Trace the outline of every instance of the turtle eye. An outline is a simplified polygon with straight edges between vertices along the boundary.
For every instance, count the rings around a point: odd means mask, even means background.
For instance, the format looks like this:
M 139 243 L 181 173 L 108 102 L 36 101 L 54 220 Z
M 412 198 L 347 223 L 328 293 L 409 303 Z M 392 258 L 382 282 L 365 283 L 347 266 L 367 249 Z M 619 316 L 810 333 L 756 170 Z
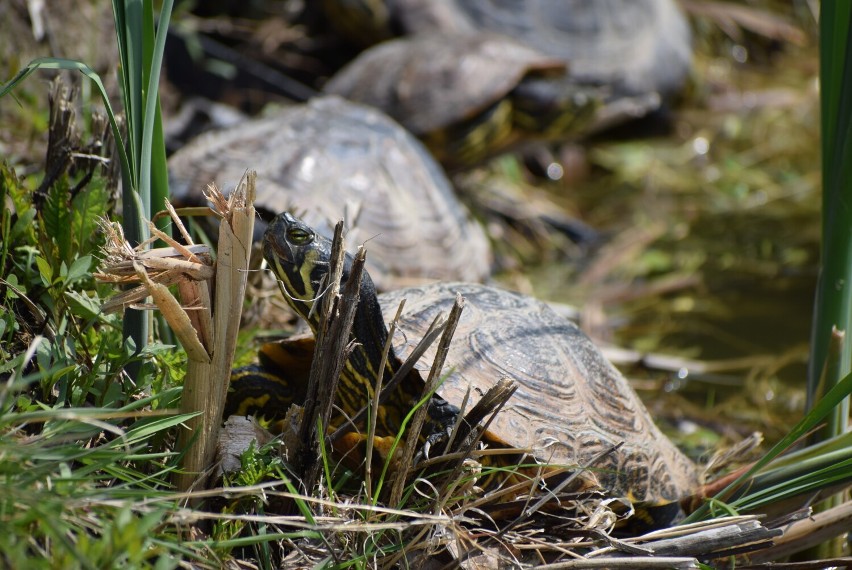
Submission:
M 298 227 L 288 228 L 287 235 L 288 241 L 295 245 L 303 245 L 309 243 L 313 238 L 313 233 Z

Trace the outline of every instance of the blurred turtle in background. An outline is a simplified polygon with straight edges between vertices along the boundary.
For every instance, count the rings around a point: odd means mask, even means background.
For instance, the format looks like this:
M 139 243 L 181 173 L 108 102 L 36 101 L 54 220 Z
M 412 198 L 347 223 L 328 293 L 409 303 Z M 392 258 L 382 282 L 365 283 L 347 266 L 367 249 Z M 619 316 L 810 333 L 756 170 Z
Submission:
M 316 227 L 329 234 L 336 220 L 346 217 L 350 232 L 346 242 L 352 246 L 369 241 L 368 268 L 380 290 L 427 280 L 483 280 L 490 274 L 492 258 L 489 244 L 481 227 L 470 219 L 466 208 L 459 202 L 442 170 L 420 143 L 396 123 L 377 110 L 332 96 L 281 109 L 272 114 L 199 136 L 169 158 L 170 186 L 174 198 L 183 204 L 202 203 L 201 191 L 212 180 L 225 189 L 235 186 L 248 166 L 257 171 L 256 209 L 268 219 L 282 211 L 296 209 Z M 266 224 L 256 224 L 258 238 L 262 234 Z
M 393 36 L 434 33 L 457 34 L 497 33 L 516 41 L 568 66 L 568 85 L 604 88 L 605 100 L 585 132 L 597 132 L 660 110 L 685 84 L 691 65 L 691 34 L 687 19 L 674 0 L 449 0 L 438 2 L 427 0 L 324 0 L 324 6 L 332 22 L 344 33 L 368 45 Z M 426 91 L 442 88 L 434 74 L 412 73 L 398 81 L 411 83 L 398 88 L 403 98 L 412 85 Z M 327 90 L 348 96 L 347 90 L 355 93 L 352 99 L 372 102 L 359 90 L 344 87 L 353 80 L 334 79 Z M 395 94 L 369 96 L 405 126 L 409 123 L 387 103 Z M 449 46 L 434 46 L 418 55 L 425 60 L 448 58 Z M 511 68 L 515 63 L 506 59 L 506 51 L 495 54 L 495 66 L 502 64 Z M 469 94 L 446 100 L 448 104 L 467 103 Z M 466 51 L 455 48 L 455 59 L 466 60 Z M 371 81 L 381 82 L 377 73 L 364 71 Z M 536 87 L 540 100 L 544 83 L 540 81 Z M 566 135 L 574 135 L 578 129 L 566 130 Z M 390 64 L 391 73 L 399 75 Z M 543 99 L 553 101 L 552 94 Z
M 325 86 L 325 91 L 381 109 L 425 142 L 437 159 L 450 169 L 475 165 L 528 139 L 565 139 L 580 133 L 591 123 L 599 93 L 587 88 L 578 87 L 566 73 L 566 63 L 503 35 L 487 32 L 466 33 L 428 33 L 384 42 L 367 50 L 338 72 Z
M 655 92 L 664 99 L 681 89 L 689 72 L 692 52 L 690 30 L 687 19 L 675 0 L 441 0 L 323 0 L 324 9 L 338 29 L 368 46 L 395 36 L 437 31 L 455 33 L 487 31 L 503 34 L 569 64 L 571 77 L 579 84 L 610 86 L 614 96 L 636 96 Z

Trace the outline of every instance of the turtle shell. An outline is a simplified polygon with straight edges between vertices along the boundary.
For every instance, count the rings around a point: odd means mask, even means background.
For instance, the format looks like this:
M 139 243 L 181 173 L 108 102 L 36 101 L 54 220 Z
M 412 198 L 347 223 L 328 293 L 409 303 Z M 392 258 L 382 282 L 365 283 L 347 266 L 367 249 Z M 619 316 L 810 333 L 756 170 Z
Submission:
M 565 63 L 500 34 L 484 33 L 458 34 L 435 33 L 390 40 L 365 51 L 331 78 L 324 88 L 325 92 L 335 94 L 382 109 L 417 136 L 444 130 L 473 118 L 507 95 L 530 73 L 564 74 Z
M 675 0 L 450 0 L 442 3 L 430 0 L 384 0 L 388 7 L 388 25 L 410 34 L 428 31 L 460 32 L 485 31 L 502 33 L 569 64 L 571 77 L 579 82 L 611 86 L 615 96 L 632 96 L 649 93 L 667 96 L 680 89 L 688 75 L 691 58 L 691 34 L 687 20 Z
M 439 390 L 440 395 L 454 405 L 460 405 L 469 386 L 473 397 L 483 393 L 504 376 L 518 384 L 518 390 L 492 422 L 489 430 L 511 446 L 534 449 L 537 458 L 555 464 L 585 464 L 612 446 L 622 442 L 622 446 L 594 464 L 595 474 L 604 489 L 640 500 L 675 500 L 689 495 L 698 487 L 699 475 L 696 466 L 663 435 L 628 382 L 577 327 L 538 300 L 487 286 L 461 283 L 441 283 L 382 294 L 380 300 L 385 318 L 392 319 L 402 298 L 407 302 L 394 339 L 394 349 L 404 361 L 439 312 L 448 312 L 458 292 L 465 298 L 465 306 L 446 360 L 446 380 Z M 427 371 L 434 357 L 434 345 L 417 364 Z
M 213 180 L 225 190 L 234 187 L 248 168 L 258 171 L 256 207 L 273 215 L 286 210 L 300 212 L 304 220 L 325 235 L 332 235 L 335 222 L 345 216 L 350 229 L 346 241 L 350 249 L 369 240 L 368 268 L 380 290 L 430 279 L 482 280 L 490 274 L 491 249 L 481 227 L 474 223 L 455 195 L 444 173 L 420 142 L 380 111 L 333 97 L 323 97 L 229 128 L 200 136 L 173 155 L 169 162 L 171 195 L 183 203 L 200 202 L 202 189 Z

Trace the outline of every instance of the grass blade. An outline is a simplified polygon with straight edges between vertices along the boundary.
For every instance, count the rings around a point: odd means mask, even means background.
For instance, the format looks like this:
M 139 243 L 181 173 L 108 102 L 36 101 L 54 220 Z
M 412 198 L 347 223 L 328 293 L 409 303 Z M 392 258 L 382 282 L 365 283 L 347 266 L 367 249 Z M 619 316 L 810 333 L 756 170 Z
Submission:
M 142 154 L 140 187 L 148 189 L 150 208 L 149 216 L 162 207 L 169 195 L 168 182 L 168 174 L 159 95 L 158 90 L 166 39 L 174 0 L 164 0 L 161 10 L 150 64 L 142 143 L 142 148 L 151 150 Z M 168 225 L 168 219 L 163 219 L 160 223 L 160 229 L 165 229 Z
M 852 374 L 849 374 L 838 383 L 813 408 L 785 437 L 774 446 L 746 472 L 718 494 L 716 498 L 723 501 L 729 497 L 755 474 L 765 467 L 785 450 L 802 438 L 833 411 L 852 391 Z M 709 504 L 705 504 L 684 520 L 684 524 L 698 521 L 708 514 Z

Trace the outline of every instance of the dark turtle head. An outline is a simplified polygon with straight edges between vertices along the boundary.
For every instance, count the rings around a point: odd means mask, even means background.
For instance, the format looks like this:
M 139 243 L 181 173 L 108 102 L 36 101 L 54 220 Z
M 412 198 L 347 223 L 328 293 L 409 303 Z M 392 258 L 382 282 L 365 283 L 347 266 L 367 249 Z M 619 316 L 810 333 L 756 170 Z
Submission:
M 331 254 L 331 242 L 323 236 L 318 235 L 310 226 L 286 212 L 275 217 L 263 235 L 263 255 L 276 277 L 280 287 L 288 304 L 309 323 L 314 331 L 318 322 L 317 312 L 311 310 L 315 301 L 319 300 L 323 290 L 326 286 Z
M 300 220 L 288 213 L 281 213 L 271 222 L 263 236 L 263 254 L 276 276 L 286 300 L 295 311 L 309 323 L 315 334 L 320 325 L 320 311 L 311 309 L 328 290 L 332 245 L 331 241 Z M 386 388 L 401 364 L 390 346 L 384 359 L 384 351 L 388 338 L 388 331 L 383 319 L 375 288 L 367 272 L 363 270 L 359 292 L 359 297 L 351 332 L 351 339 L 355 341 L 342 373 L 336 399 L 344 413 L 352 417 L 367 404 L 374 395 L 379 375 L 383 377 L 383 384 Z M 397 434 L 405 415 L 422 395 L 424 384 L 416 369 L 412 371 L 386 395 L 385 409 L 378 415 L 382 434 Z M 290 374 L 296 362 L 294 358 L 278 359 L 273 358 L 275 347 L 271 345 L 260 368 L 247 369 L 235 386 L 235 406 L 243 405 L 241 399 L 253 398 L 252 391 L 266 371 L 273 378 L 286 368 L 285 373 Z M 435 395 L 429 405 L 430 421 L 443 428 L 459 410 Z M 342 290 L 351 274 L 354 258 L 346 253 L 341 281 Z M 266 404 L 255 398 L 245 404 L 264 409 Z
M 318 234 L 308 225 L 288 212 L 284 212 L 275 217 L 264 232 L 263 239 L 263 251 L 265 259 L 272 265 L 276 273 L 289 273 L 295 267 L 300 267 L 306 263 L 313 264 L 317 259 L 328 264 L 331 254 L 331 244 L 330 240 Z
M 286 301 L 311 327 L 315 333 L 319 323 L 319 311 L 312 309 L 315 302 L 319 302 L 328 288 L 332 246 L 331 240 L 319 234 L 307 224 L 286 212 L 275 217 L 266 230 L 263 237 L 263 255 L 276 277 Z M 364 271 L 362 275 L 355 326 L 356 336 L 360 327 L 369 323 L 369 329 L 383 341 L 382 331 L 386 334 L 373 283 L 368 273 Z M 353 262 L 352 256 L 346 252 L 341 283 L 342 289 L 348 280 Z
M 591 123 L 601 103 L 603 91 L 597 88 L 577 85 L 573 84 L 570 78 L 537 77 L 533 75 L 526 78 L 512 91 L 511 96 L 513 104 L 513 125 L 524 132 L 540 138 L 551 139 L 560 139 L 583 132 Z

